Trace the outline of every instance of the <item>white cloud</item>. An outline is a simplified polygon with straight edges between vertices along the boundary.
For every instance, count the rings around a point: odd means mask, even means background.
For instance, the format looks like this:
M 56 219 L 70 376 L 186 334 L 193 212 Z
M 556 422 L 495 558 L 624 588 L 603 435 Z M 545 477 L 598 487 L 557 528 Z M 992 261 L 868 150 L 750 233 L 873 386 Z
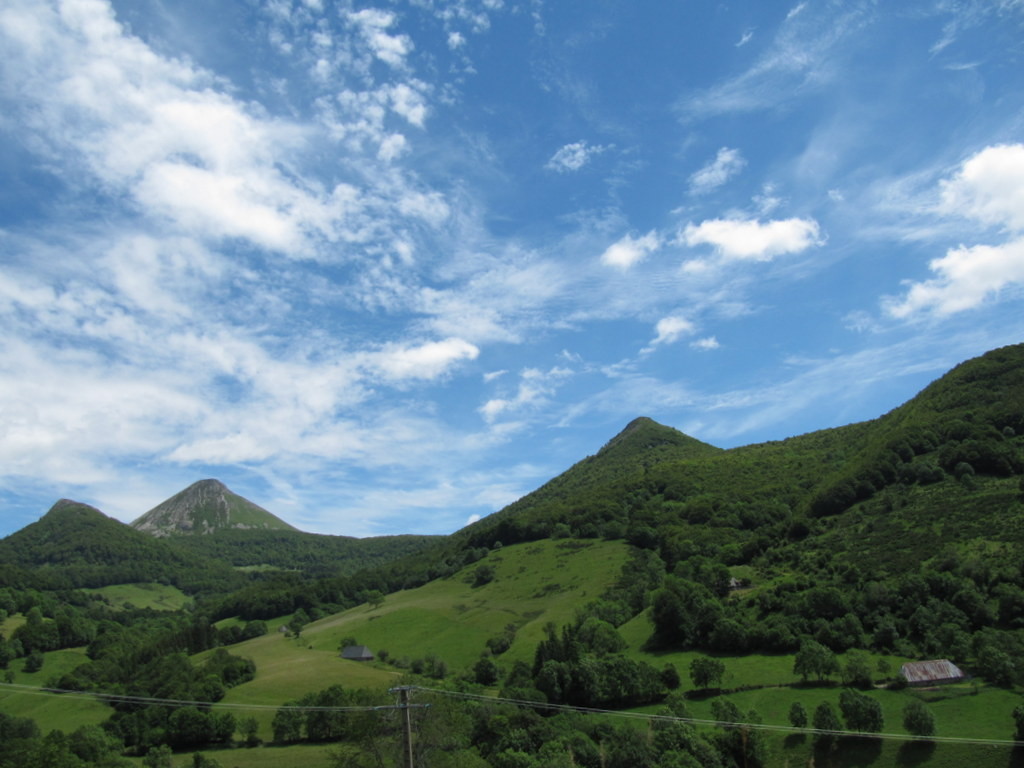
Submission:
M 720 348 L 720 344 L 714 336 L 712 336 L 693 341 L 690 345 L 693 348 L 703 350 L 712 350 Z
M 1024 144 L 990 146 L 968 158 L 953 178 L 940 182 L 939 213 L 974 220 L 987 227 L 994 227 L 1012 236 L 1005 242 L 993 245 L 962 245 L 948 250 L 945 256 L 931 260 L 928 267 L 935 277 L 919 282 L 911 282 L 904 298 L 883 298 L 883 306 L 888 314 L 897 318 L 906 318 L 928 312 L 943 316 L 974 308 L 1009 286 L 1024 284 L 1024 238 L 1018 236 L 1024 228 Z
M 690 191 L 694 194 L 703 194 L 711 191 L 723 185 L 731 178 L 740 172 L 746 163 L 739 150 L 725 147 L 719 149 L 714 160 L 690 176 Z
M 116 20 L 109 5 L 98 0 L 66 0 L 56 12 L 46 4 L 12 3 L 0 16 L 0 36 L 10 56 L 4 79 L 20 93 L 19 114 L 37 133 L 37 139 L 70 179 L 85 173 L 106 186 L 108 191 L 131 198 L 142 212 L 190 234 L 207 239 L 240 238 L 266 249 L 297 255 L 310 255 L 314 240 L 335 238 L 348 215 L 360 215 L 360 200 L 323 191 L 284 170 L 290 158 L 303 151 L 307 136 L 300 126 L 268 117 L 221 91 L 221 84 L 209 73 L 184 61 L 161 58 L 138 38 L 130 36 Z
M 464 46 L 466 42 L 466 38 L 461 33 L 457 32 L 450 32 L 447 41 L 448 47 L 452 50 L 456 50 Z
M 347 14 L 348 20 L 359 29 L 376 57 L 391 66 L 398 68 L 405 66 L 405 58 L 414 47 L 411 39 L 405 35 L 391 35 L 386 32 L 395 22 L 396 18 L 393 13 L 372 9 L 365 9 Z
M 940 207 L 943 212 L 974 219 L 986 225 L 993 225 L 1009 231 L 1024 231 L 1024 144 L 988 146 L 968 159 L 952 179 L 941 181 L 940 186 L 942 203 Z
M 650 342 L 650 347 L 665 344 L 670 344 L 674 343 L 684 336 L 692 335 L 696 329 L 695 325 L 690 321 L 684 318 L 676 316 L 669 316 L 658 321 L 655 328 L 656 332 L 656 337 Z
M 843 53 L 843 44 L 854 33 L 870 22 L 873 14 L 869 4 L 847 4 L 840 6 L 822 3 L 815 7 L 802 2 L 789 11 L 774 38 L 748 69 L 739 75 L 687 96 L 679 104 L 684 119 L 701 119 L 716 115 L 779 107 L 806 91 L 819 89 L 836 77 L 839 69 L 834 63 Z
M 479 354 L 479 350 L 475 345 L 458 338 L 451 338 L 436 342 L 430 342 L 417 346 L 388 345 L 380 353 L 370 356 L 370 365 L 391 380 L 420 379 L 434 379 L 447 373 L 452 366 L 465 360 L 475 360 Z
M 558 149 L 544 167 L 561 173 L 576 171 L 588 164 L 593 157 L 600 154 L 611 147 L 605 146 L 589 146 L 585 140 L 568 144 Z
M 791 253 L 798 253 L 822 242 L 819 226 L 813 219 L 790 218 L 783 220 L 773 220 L 763 223 L 757 220 L 729 219 L 705 220 L 698 225 L 688 224 L 681 236 L 682 241 L 689 247 L 704 244 L 712 245 L 724 259 L 767 261 L 776 256 Z
M 486 402 L 479 410 L 485 421 L 491 424 L 500 416 L 542 406 L 557 389 L 563 381 L 572 375 L 572 371 L 562 367 L 555 367 L 547 371 L 531 368 L 521 371 L 519 384 L 515 395 L 508 398 L 495 398 Z
M 660 238 L 654 230 L 638 238 L 627 235 L 606 249 L 600 256 L 600 263 L 626 270 L 645 258 L 660 247 Z

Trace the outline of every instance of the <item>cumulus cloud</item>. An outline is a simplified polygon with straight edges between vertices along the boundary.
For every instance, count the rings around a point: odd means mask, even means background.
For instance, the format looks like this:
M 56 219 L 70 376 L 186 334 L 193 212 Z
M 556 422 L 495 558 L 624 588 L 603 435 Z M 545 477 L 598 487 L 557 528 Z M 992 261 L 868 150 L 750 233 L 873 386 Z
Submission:
M 370 356 L 370 365 L 390 380 L 421 379 L 433 379 L 443 375 L 454 365 L 465 360 L 474 360 L 479 354 L 479 350 L 475 345 L 458 338 L 451 338 L 440 341 L 430 342 L 415 346 L 388 345 L 380 353 Z
M 590 162 L 593 157 L 610 148 L 606 146 L 591 146 L 585 141 L 568 144 L 557 150 L 545 166 L 545 168 L 561 173 L 577 171 Z
M 712 336 L 693 341 L 690 345 L 693 348 L 703 350 L 712 350 L 717 349 L 721 346 L 716 337 Z
M 606 249 L 600 256 L 601 263 L 610 266 L 626 270 L 644 259 L 651 253 L 659 248 L 661 243 L 660 238 L 654 230 L 638 238 L 627 235 Z
M 681 236 L 682 242 L 691 247 L 704 244 L 713 246 L 722 258 L 729 260 L 743 260 L 768 261 L 779 255 L 801 252 L 822 242 L 818 223 L 812 219 L 791 218 L 783 220 L 773 220 L 763 223 L 757 220 L 733 219 L 721 219 L 705 220 L 698 225 L 688 224 Z
M 984 224 L 998 227 L 1006 231 L 1017 232 L 1024 230 L 1024 144 L 1010 144 L 987 147 L 965 161 L 953 178 L 941 182 L 941 208 L 943 212 L 977 220 Z
M 964 218 L 998 230 L 1007 238 L 1000 244 L 960 245 L 947 251 L 946 255 L 929 261 L 929 268 L 935 277 L 919 282 L 911 282 L 903 298 L 888 297 L 883 300 L 884 309 L 893 317 L 904 318 L 928 312 L 941 316 L 974 308 L 991 296 L 1012 285 L 1024 284 L 1024 182 L 1024 144 L 989 146 L 966 160 L 953 177 L 940 183 L 939 214 Z
M 684 336 L 692 335 L 696 329 L 695 325 L 690 321 L 684 318 L 677 316 L 669 316 L 658 321 L 655 328 L 656 334 L 655 338 L 651 342 L 649 348 L 659 345 L 674 343 Z
M 386 32 L 396 21 L 395 14 L 375 9 L 363 9 L 356 12 L 348 12 L 348 20 L 359 29 L 377 58 L 393 67 L 404 67 L 406 57 L 413 49 L 412 39 L 405 35 L 391 35 Z
M 739 150 L 722 147 L 718 152 L 714 160 L 690 176 L 690 190 L 692 194 L 703 194 L 711 191 L 723 185 L 731 178 L 740 172 L 746 163 Z

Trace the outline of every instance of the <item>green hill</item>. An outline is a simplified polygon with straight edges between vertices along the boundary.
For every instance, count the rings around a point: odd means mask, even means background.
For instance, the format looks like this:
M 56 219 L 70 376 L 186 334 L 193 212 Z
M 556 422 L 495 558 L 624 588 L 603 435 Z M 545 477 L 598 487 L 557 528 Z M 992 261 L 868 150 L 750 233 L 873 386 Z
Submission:
M 387 707 L 395 684 L 445 690 L 452 696 L 495 696 L 553 706 L 652 713 L 788 727 L 796 704 L 811 718 L 830 708 L 838 729 L 858 731 L 884 721 L 884 734 L 909 735 L 904 709 L 921 705 L 942 737 L 985 738 L 1002 744 L 935 744 L 720 727 L 536 712 L 531 706 L 455 700 L 429 691 L 430 715 L 420 718 L 421 764 L 433 766 L 711 766 L 856 765 L 1001 766 L 1017 764 L 1011 738 L 1024 736 L 1024 718 L 1014 714 L 1024 687 L 1024 366 L 1024 344 L 966 361 L 903 405 L 874 420 L 724 451 L 645 418 L 636 419 L 594 454 L 504 509 L 446 538 L 382 542 L 378 553 L 350 551 L 353 569 L 326 570 L 330 554 L 356 542 L 284 531 L 216 527 L 210 536 L 141 537 L 161 567 L 179 569 L 191 555 L 246 568 L 244 587 L 228 596 L 198 590 L 191 612 L 114 612 L 90 603 L 96 633 L 85 664 L 63 676 L 69 685 L 136 690 L 147 695 L 220 696 L 225 704 Z M 47 524 L 0 542 L 0 566 L 79 575 L 90 562 L 75 553 L 64 527 L 89 542 L 113 522 L 93 510 L 70 516 L 59 510 Z M 351 728 L 337 721 L 338 761 L 385 760 L 402 744 L 395 717 L 373 715 Z M 26 641 L 52 636 L 52 627 L 72 626 L 59 597 L 0 591 L 0 602 L 26 614 L 15 632 Z M 110 727 L 138 752 L 163 738 L 184 738 L 159 707 L 125 708 Z M 270 710 L 254 710 L 261 737 L 290 744 L 323 739 L 326 725 L 315 716 Z M 926 689 L 901 687 L 896 674 L 903 661 L 950 658 L 971 676 L 961 683 Z M 97 563 L 142 545 L 111 527 L 111 551 L 96 550 Z M 366 663 L 341 660 L 340 644 L 369 645 L 379 659 Z M 75 657 L 70 646 L 49 651 L 58 670 Z M 263 765 L 234 749 L 231 765 Z M 699 683 L 693 665 L 715 673 Z M 190 653 L 191 663 L 167 660 L 175 653 Z
M 20 570 L 21 586 L 42 589 L 62 589 L 165 580 L 192 592 L 207 588 L 213 583 L 221 583 L 221 589 L 229 589 L 239 584 L 225 565 L 174 551 L 163 543 L 105 515 L 89 505 L 64 499 L 57 502 L 42 518 L 0 541 L 0 563 Z

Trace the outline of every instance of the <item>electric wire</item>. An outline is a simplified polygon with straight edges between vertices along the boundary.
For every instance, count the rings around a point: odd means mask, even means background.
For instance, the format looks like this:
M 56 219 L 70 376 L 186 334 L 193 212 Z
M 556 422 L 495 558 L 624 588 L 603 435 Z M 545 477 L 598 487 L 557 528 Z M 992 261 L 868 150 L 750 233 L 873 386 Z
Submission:
M 871 738 L 875 739 L 1009 747 L 1021 745 L 1015 740 L 948 736 L 920 736 L 908 734 L 828 730 L 759 723 L 723 721 L 710 719 L 603 709 L 508 698 L 419 686 L 408 686 L 409 690 L 486 703 L 498 703 L 543 710 L 580 713 L 657 722 L 674 722 L 709 727 L 746 729 L 795 734 Z M 110 703 L 140 704 L 154 706 L 215 708 L 252 711 L 281 710 L 300 712 L 366 712 L 405 709 L 413 705 L 318 706 L 258 704 L 239 702 L 206 702 L 32 686 L 10 683 L 0 683 L 0 690 L 33 695 L 58 695 L 65 698 L 101 700 Z
M 613 710 L 512 699 L 442 689 L 414 686 L 413 689 L 435 694 L 484 702 L 505 703 L 516 706 L 557 711 L 577 712 L 630 719 L 640 719 L 652 721 L 687 723 L 694 725 L 759 730 L 795 734 L 823 735 L 847 737 L 861 737 L 902 741 L 935 742 L 958 744 L 996 746 L 1018 746 L 1020 742 L 1010 740 L 947 736 L 920 736 L 909 734 L 860 732 L 856 731 L 828 730 L 759 723 L 739 722 Z
M 32 686 L 9 683 L 0 683 L 0 690 L 5 689 L 18 693 L 34 695 L 58 695 L 64 698 L 99 700 L 111 703 L 139 704 L 155 706 L 210 708 L 245 710 L 282 710 L 304 712 L 360 712 L 399 709 L 399 705 L 326 706 L 255 704 L 240 702 L 210 702 L 129 695 Z

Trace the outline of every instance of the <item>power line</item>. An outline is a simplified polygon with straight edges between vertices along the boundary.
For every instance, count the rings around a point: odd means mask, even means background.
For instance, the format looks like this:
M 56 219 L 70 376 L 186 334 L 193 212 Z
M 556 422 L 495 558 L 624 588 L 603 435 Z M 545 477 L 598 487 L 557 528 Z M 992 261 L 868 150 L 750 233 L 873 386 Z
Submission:
M 405 690 L 417 690 L 438 695 L 488 703 L 499 703 L 528 708 L 599 715 L 627 719 L 638 719 L 656 722 L 676 722 L 709 727 L 742 728 L 791 734 L 800 734 L 857 737 L 902 741 L 930 742 L 956 744 L 1012 747 L 1021 744 L 1013 740 L 947 736 L 919 736 L 908 734 L 824 730 L 772 724 L 739 722 L 613 710 L 514 699 L 418 686 L 407 686 Z M 65 698 L 101 700 L 110 703 L 130 703 L 156 706 L 213 708 L 255 711 L 338 712 L 365 712 L 395 710 L 404 710 L 421 705 L 402 703 L 390 705 L 335 706 L 280 705 L 221 702 L 208 702 L 148 697 L 33 686 L 10 683 L 0 683 L 0 689 L 31 695 L 58 695 Z
M 918 736 L 909 734 L 879 733 L 834 730 L 825 730 L 759 723 L 735 722 L 696 718 L 602 709 L 505 698 L 447 690 L 414 686 L 417 690 L 458 698 L 493 703 L 504 703 L 516 706 L 555 711 L 575 712 L 624 718 L 666 722 L 676 722 L 696 725 L 729 728 L 740 728 L 798 734 L 862 737 L 902 741 L 913 741 L 992 746 L 1017 746 L 1019 741 L 948 736 Z
M 191 706 L 195 707 L 246 710 L 281 710 L 305 712 L 360 712 L 401 709 L 401 705 L 329 706 L 281 705 L 198 701 L 149 697 L 33 686 L 9 683 L 0 683 L 0 688 L 31 695 L 58 695 L 64 698 L 99 700 L 110 703 L 119 703 L 142 704 L 156 706 L 181 707 Z

